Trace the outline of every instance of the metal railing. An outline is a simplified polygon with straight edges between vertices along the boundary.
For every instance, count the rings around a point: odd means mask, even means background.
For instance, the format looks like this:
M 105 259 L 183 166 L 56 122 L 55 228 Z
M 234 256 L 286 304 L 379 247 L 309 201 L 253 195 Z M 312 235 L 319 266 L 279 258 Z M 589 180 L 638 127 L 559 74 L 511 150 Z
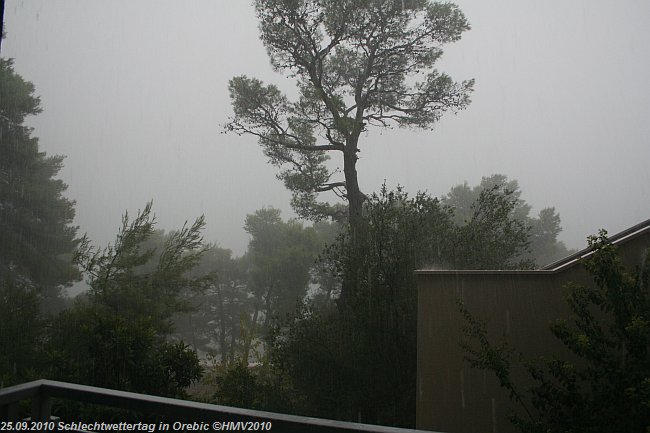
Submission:
M 47 380 L 38 380 L 32 382 L 0 389 L 0 421 L 18 421 L 18 403 L 27 400 L 32 401 L 31 422 L 50 422 L 52 399 L 54 398 L 132 410 L 143 413 L 159 415 L 172 420 L 180 427 L 182 422 L 193 423 L 203 431 L 228 430 L 244 430 L 244 425 L 260 431 L 307 433 L 311 432 L 352 433 L 356 432 L 393 433 L 418 432 L 414 430 L 330 420 L 251 410 L 155 396 Z M 156 431 L 174 431 L 180 430 L 168 424 L 158 425 Z

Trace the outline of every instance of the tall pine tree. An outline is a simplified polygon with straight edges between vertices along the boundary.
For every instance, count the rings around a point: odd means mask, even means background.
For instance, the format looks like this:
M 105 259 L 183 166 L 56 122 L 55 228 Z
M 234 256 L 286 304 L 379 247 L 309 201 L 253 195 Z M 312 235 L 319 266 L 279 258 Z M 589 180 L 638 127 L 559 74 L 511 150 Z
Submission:
M 63 156 L 48 156 L 39 150 L 38 139 L 32 136 L 32 129 L 24 124 L 25 117 L 41 112 L 39 97 L 34 96 L 34 86 L 15 73 L 11 59 L 0 59 L 0 284 L 4 287 L 11 285 L 29 288 L 47 296 L 56 296 L 61 288 L 79 278 L 78 268 L 72 262 L 72 254 L 78 242 L 76 238 L 77 227 L 71 226 L 74 216 L 74 202 L 63 196 L 68 185 L 55 178 L 62 166 Z

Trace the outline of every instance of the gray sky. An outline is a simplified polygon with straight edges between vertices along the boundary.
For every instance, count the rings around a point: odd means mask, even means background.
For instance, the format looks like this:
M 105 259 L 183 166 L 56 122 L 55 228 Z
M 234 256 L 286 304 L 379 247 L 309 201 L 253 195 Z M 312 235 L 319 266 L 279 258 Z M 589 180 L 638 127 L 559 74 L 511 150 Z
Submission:
M 245 215 L 265 206 L 279 207 L 290 217 L 289 196 L 253 138 L 219 133 L 231 110 L 226 84 L 232 76 L 242 74 L 258 77 L 291 92 L 292 81 L 272 71 L 260 40 L 252 4 L 247 1 L 177 0 L 7 0 L 5 15 L 7 37 L 2 44 L 2 57 L 14 57 L 16 71 L 35 84 L 45 112 L 29 120 L 44 152 L 67 155 L 60 177 L 69 184 L 67 196 L 76 201 L 77 223 L 97 244 L 113 241 L 124 209 L 134 213 L 152 198 L 160 228 L 173 229 L 203 213 L 207 217 L 206 239 L 241 254 L 249 241 L 242 228 Z M 519 181 L 525 199 L 536 211 L 551 205 L 561 214 L 564 231 L 561 237 L 569 247 L 584 247 L 586 236 L 603 227 L 614 233 L 650 217 L 650 55 L 650 2 L 643 0 L 491 0 L 458 0 L 473 28 L 459 42 L 447 47 L 439 68 L 457 80 L 477 79 L 470 109 L 444 118 L 435 131 L 372 131 L 363 138 L 359 171 L 361 187 L 366 193 L 378 190 L 384 178 L 390 186 L 402 183 L 411 194 L 422 189 L 439 196 L 466 179 L 473 186 L 484 176 L 499 172 Z

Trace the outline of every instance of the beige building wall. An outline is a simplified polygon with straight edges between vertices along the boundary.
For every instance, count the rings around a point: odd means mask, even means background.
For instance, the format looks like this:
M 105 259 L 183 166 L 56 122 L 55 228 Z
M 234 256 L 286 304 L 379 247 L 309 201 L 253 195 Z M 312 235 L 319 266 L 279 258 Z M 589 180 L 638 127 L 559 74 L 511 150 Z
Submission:
M 592 285 L 592 279 L 577 259 L 588 254 L 587 250 L 552 265 L 550 269 L 535 271 L 417 271 L 418 287 L 417 416 L 417 428 L 454 433 L 515 432 L 507 417 L 514 405 L 493 374 L 470 368 L 459 343 L 464 337 L 461 331 L 465 323 L 456 301 L 461 299 L 473 316 L 486 321 L 491 342 L 497 343 L 506 338 L 511 347 L 518 349 L 528 359 L 558 355 L 565 358 L 571 356 L 549 330 L 549 323 L 559 318 L 570 318 L 570 311 L 565 301 L 568 291 L 563 287 L 569 282 Z M 646 248 L 650 247 L 650 220 L 610 238 L 618 245 L 624 262 L 630 269 L 639 264 Z M 520 367 L 512 373 L 516 382 L 524 384 L 529 380 L 526 372 Z

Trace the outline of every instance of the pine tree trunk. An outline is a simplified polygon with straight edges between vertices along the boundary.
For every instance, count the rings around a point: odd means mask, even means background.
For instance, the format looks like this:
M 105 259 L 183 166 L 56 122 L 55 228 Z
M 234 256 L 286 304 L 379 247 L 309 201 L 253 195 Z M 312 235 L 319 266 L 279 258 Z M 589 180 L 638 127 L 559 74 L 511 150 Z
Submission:
M 353 250 L 356 249 L 358 235 L 363 216 L 362 213 L 364 198 L 365 198 L 359 187 L 356 166 L 358 149 L 357 144 L 358 137 L 348 140 L 344 154 L 344 171 L 348 204 L 348 210 L 350 230 L 350 240 Z M 351 291 L 355 290 L 357 279 L 357 275 L 347 275 L 341 287 L 341 299 L 344 303 L 347 297 Z M 356 271 L 349 270 L 353 273 Z
M 344 152 L 344 172 L 346 187 L 346 191 L 348 202 L 349 221 L 354 233 L 354 228 L 358 227 L 359 222 L 362 216 L 362 207 L 364 197 L 360 190 L 358 182 L 356 166 L 358 149 L 357 144 L 358 137 L 348 140 Z

